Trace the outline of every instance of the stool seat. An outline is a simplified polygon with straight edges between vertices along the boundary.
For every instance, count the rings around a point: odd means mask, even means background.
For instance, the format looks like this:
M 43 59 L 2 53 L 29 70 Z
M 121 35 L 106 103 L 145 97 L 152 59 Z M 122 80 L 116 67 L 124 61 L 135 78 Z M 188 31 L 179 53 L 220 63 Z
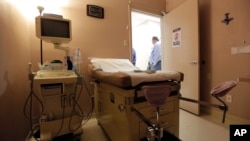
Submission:
M 152 106 L 160 106 L 166 103 L 168 95 L 169 96 L 171 92 L 171 87 L 168 85 L 158 85 L 156 86 L 144 86 L 142 87 L 142 91 L 149 104 Z
M 218 85 L 212 89 L 211 88 L 210 94 L 216 97 L 221 97 L 225 95 L 233 88 L 237 85 L 237 81 L 231 80 L 230 81 L 226 81 Z

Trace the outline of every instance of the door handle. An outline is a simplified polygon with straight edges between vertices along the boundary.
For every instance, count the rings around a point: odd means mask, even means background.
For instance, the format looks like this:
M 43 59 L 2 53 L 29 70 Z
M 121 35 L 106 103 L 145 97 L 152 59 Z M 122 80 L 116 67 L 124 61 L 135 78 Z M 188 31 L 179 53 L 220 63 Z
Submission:
M 191 61 L 190 64 L 193 65 L 197 65 L 198 63 L 198 61 Z

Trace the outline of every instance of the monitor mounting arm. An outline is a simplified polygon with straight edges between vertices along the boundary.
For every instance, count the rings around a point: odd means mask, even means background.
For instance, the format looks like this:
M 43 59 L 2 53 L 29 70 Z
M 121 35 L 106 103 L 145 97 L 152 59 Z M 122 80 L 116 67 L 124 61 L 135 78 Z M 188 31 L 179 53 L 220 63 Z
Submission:
M 54 48 L 57 49 L 65 51 L 66 56 L 69 56 L 69 47 L 61 46 L 62 45 L 58 43 L 54 43 Z
M 60 46 L 62 45 L 58 43 L 54 43 L 54 48 L 57 49 L 65 51 L 67 63 L 67 68 L 68 70 L 72 70 L 73 66 L 72 61 L 70 59 L 69 51 L 69 47 Z

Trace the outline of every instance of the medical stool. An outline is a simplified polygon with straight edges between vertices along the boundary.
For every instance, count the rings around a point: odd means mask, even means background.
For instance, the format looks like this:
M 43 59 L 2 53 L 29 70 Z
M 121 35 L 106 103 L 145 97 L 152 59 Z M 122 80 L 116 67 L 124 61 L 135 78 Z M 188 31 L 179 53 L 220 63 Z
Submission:
M 149 126 L 147 132 L 148 130 L 147 139 L 149 141 L 157 141 L 166 140 L 175 141 L 179 141 L 179 139 L 172 134 L 167 132 L 168 131 L 164 131 L 160 124 L 159 115 L 160 115 L 159 111 L 159 107 L 163 105 L 167 102 L 167 99 L 171 92 L 171 87 L 167 85 L 160 85 L 156 86 L 143 86 L 142 88 L 142 92 L 150 105 L 156 108 L 156 124 L 152 124 L 152 126 Z

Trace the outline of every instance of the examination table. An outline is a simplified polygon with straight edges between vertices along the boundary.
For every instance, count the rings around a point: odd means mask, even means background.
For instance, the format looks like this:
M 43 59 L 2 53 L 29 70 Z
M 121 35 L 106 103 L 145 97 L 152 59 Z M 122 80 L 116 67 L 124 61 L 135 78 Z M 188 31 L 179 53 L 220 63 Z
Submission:
M 103 130 L 108 136 L 112 141 L 138 141 L 146 136 L 147 126 L 131 109 L 132 108 L 136 109 L 152 122 L 156 122 L 156 112 L 155 108 L 149 105 L 142 93 L 142 86 L 169 85 L 171 88 L 171 92 L 167 100 L 166 104 L 160 106 L 160 121 L 163 128 L 178 137 L 179 135 L 179 98 L 181 85 L 181 81 L 183 81 L 183 74 L 179 72 L 173 71 L 148 71 L 132 70 L 134 69 L 129 63 L 121 64 L 118 63 L 124 63 L 124 60 L 116 60 L 111 59 L 111 61 L 115 62 L 115 68 L 120 65 L 126 67 L 127 71 L 119 71 L 113 70 L 105 71 L 105 67 L 110 69 L 110 66 L 102 66 L 103 60 L 101 60 L 101 65 L 99 63 L 99 59 L 93 59 L 88 67 L 90 76 L 94 79 L 95 107 L 95 113 L 99 124 Z M 131 66 L 132 71 L 127 70 Z M 105 59 L 104 64 L 106 63 L 107 59 Z M 114 65 L 112 63 L 112 68 Z

